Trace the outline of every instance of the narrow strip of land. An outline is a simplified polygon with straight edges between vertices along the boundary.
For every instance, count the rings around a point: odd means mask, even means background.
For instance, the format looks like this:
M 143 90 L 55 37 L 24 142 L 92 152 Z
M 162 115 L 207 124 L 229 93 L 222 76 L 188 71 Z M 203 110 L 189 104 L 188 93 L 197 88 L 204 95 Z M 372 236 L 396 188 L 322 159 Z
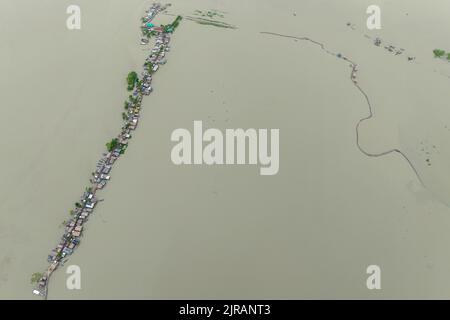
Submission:
M 107 149 L 98 162 L 96 169 L 92 174 L 89 185 L 71 212 L 71 217 L 68 221 L 64 221 L 65 231 L 57 247 L 53 249 L 47 259 L 50 264 L 45 273 L 34 273 L 31 280 L 38 283 L 32 293 L 47 298 L 49 280 L 54 271 L 64 264 L 68 258 L 79 245 L 87 221 L 100 201 L 97 197 L 97 192 L 105 187 L 109 180 L 114 163 L 124 154 L 132 137 L 131 133 L 137 128 L 140 117 L 143 96 L 152 93 L 152 76 L 166 61 L 165 55 L 170 49 L 170 35 L 177 27 L 182 18 L 178 16 L 172 23 L 167 25 L 156 26 L 151 22 L 157 14 L 165 10 L 170 5 L 162 5 L 156 2 L 147 10 L 145 15 L 142 19 L 142 34 L 141 45 L 147 45 L 152 37 L 155 37 L 155 44 L 144 64 L 140 79 L 136 72 L 131 71 L 126 79 L 127 89 L 131 93 L 124 105 L 125 110 L 122 114 L 124 123 L 119 134 L 105 145 Z
M 401 156 L 408 164 L 413 171 L 419 181 L 423 187 L 426 187 L 418 171 L 407 155 L 397 148 L 390 149 L 380 153 L 372 153 L 367 151 L 361 146 L 360 141 L 360 137 L 359 130 L 360 126 L 363 122 L 372 118 L 373 116 L 373 108 L 370 100 L 368 95 L 361 87 L 358 83 L 357 79 L 358 65 L 353 61 L 339 53 L 333 52 L 327 49 L 325 45 L 322 43 L 307 37 L 300 37 L 282 34 L 271 32 L 259 32 L 263 34 L 294 39 L 298 40 L 305 41 L 312 43 L 320 47 L 322 51 L 326 53 L 342 60 L 346 61 L 350 64 L 351 70 L 350 79 L 353 84 L 364 97 L 365 100 L 368 107 L 369 112 L 368 116 L 363 118 L 358 121 L 355 127 L 356 135 L 356 144 L 359 150 L 365 155 L 369 157 L 380 157 L 391 154 L 397 154 Z

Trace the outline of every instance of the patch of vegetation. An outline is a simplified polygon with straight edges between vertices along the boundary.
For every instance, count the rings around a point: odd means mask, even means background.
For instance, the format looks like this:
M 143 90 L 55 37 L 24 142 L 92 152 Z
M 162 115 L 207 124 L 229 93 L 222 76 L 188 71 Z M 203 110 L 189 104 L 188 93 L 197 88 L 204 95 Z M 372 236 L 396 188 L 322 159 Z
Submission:
M 136 88 L 139 89 L 139 92 L 142 86 L 142 81 L 140 80 L 138 80 L 136 84 Z
M 134 89 L 135 85 L 138 81 L 138 76 L 136 72 L 135 71 L 131 71 L 128 75 L 126 80 L 127 80 L 128 87 L 127 88 L 128 91 L 132 91 Z
M 149 61 L 144 64 L 144 65 L 148 73 L 151 73 L 149 74 L 153 73 L 153 63 Z
M 120 153 L 121 155 L 125 153 L 125 151 L 128 146 L 129 145 L 123 145 L 120 151 Z
M 433 52 L 435 56 L 435 57 L 439 58 L 443 57 L 446 53 L 444 50 L 440 49 L 437 49 L 433 50 Z
M 34 284 L 36 283 L 42 278 L 43 274 L 44 273 L 35 272 L 37 273 L 33 273 L 31 277 L 31 283 Z
M 107 150 L 110 152 L 114 150 L 118 145 L 119 143 L 117 138 L 115 138 L 110 141 L 111 142 L 106 143 Z
M 203 25 L 208 25 L 217 27 L 233 29 L 237 29 L 237 27 L 221 21 L 216 21 L 214 20 L 197 17 L 187 17 L 187 19 Z
M 164 32 L 168 33 L 172 33 L 177 28 L 179 24 L 182 19 L 182 17 L 178 15 L 174 21 L 171 24 L 163 26 L 162 27 L 164 31 Z
M 136 97 L 131 96 L 133 95 L 129 95 L 129 100 L 133 105 L 138 103 L 138 98 Z
M 142 29 L 142 34 L 148 38 L 149 39 L 154 36 L 158 35 L 158 32 L 154 30 L 150 30 L 150 29 L 144 26 L 140 29 Z

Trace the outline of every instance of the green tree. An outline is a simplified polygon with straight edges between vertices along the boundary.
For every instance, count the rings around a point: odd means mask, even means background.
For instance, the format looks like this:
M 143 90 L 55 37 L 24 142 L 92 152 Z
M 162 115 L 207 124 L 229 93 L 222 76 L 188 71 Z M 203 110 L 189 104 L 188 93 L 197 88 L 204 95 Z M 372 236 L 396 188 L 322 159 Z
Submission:
M 135 85 L 136 84 L 138 80 L 138 76 L 136 72 L 134 71 L 132 71 L 128 74 L 127 78 L 127 82 L 128 86 L 127 89 L 128 91 L 132 91 L 134 89 Z
M 440 49 L 437 49 L 433 50 L 433 52 L 435 56 L 435 57 L 439 58 L 445 55 L 447 53 L 444 50 Z
M 149 61 L 145 63 L 145 65 L 147 72 L 151 74 L 152 72 L 153 74 L 153 63 Z
M 118 140 L 119 139 L 115 138 L 110 141 L 111 142 L 106 143 L 107 150 L 110 152 L 114 150 L 118 146 L 119 142 L 118 144 Z

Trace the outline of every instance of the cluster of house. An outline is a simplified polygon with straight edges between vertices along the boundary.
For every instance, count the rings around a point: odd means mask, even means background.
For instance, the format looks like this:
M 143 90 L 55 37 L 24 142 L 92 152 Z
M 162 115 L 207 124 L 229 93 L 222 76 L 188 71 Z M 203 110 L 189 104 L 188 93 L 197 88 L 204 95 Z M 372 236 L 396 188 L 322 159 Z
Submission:
M 152 90 L 151 84 L 152 78 L 152 74 L 158 70 L 160 65 L 166 64 L 167 60 L 165 57 L 166 52 L 170 50 L 169 44 L 170 40 L 170 36 L 166 33 L 162 33 L 157 36 L 155 46 L 152 50 L 150 56 L 146 60 L 143 71 L 141 74 L 142 78 L 140 91 L 145 95 L 149 95 Z
M 84 226 L 99 200 L 96 197 L 96 191 L 104 188 L 107 183 L 110 179 L 110 172 L 114 163 L 124 152 L 128 145 L 128 142 L 131 138 L 131 131 L 136 129 L 139 121 L 139 116 L 143 95 L 148 95 L 152 90 L 151 86 L 152 74 L 158 70 L 158 66 L 165 63 L 165 52 L 169 50 L 168 44 L 170 40 L 169 36 L 162 28 L 156 39 L 156 44 L 150 55 L 146 60 L 142 74 L 142 78 L 134 90 L 133 94 L 134 98 L 130 102 L 128 106 L 127 112 L 121 132 L 114 141 L 114 145 L 107 153 L 103 153 L 102 158 L 98 161 L 95 172 L 92 173 L 91 186 L 85 191 L 80 200 L 76 205 L 75 209 L 71 211 L 72 218 L 65 223 L 65 230 L 60 242 L 56 248 L 52 250 L 48 258 L 50 265 L 44 274 L 38 282 L 36 288 L 32 293 L 46 297 L 47 291 L 47 285 L 51 274 L 58 266 L 63 264 L 66 257 L 72 254 L 75 248 L 79 245 Z M 152 5 L 144 19 L 148 24 L 155 15 L 165 9 L 168 6 L 162 6 L 158 3 Z
M 33 292 L 34 294 L 46 296 L 47 283 L 51 274 L 62 262 L 65 257 L 72 254 L 75 248 L 80 242 L 84 224 L 87 220 L 89 215 L 93 212 L 98 200 L 95 196 L 95 192 L 92 187 L 84 193 L 79 202 L 77 202 L 75 209 L 71 211 L 72 218 L 67 222 L 65 222 L 65 232 L 56 248 L 52 250 L 47 259 L 50 265 L 45 273 L 38 282 L 37 287 Z
M 65 228 L 65 232 L 58 246 L 52 251 L 48 257 L 48 261 L 52 262 L 63 259 L 68 255 L 72 254 L 75 247 L 80 243 L 80 239 L 82 232 L 84 223 L 87 221 L 88 217 L 93 211 L 98 201 L 94 194 L 93 190 L 90 189 L 84 193 L 76 207 L 72 212 L 73 218 L 66 222 Z
M 148 16 L 144 19 L 144 28 L 147 27 L 148 29 L 157 33 L 155 44 L 154 48 L 151 50 L 151 54 L 147 58 L 144 65 L 144 69 L 140 76 L 142 76 L 140 88 L 136 88 L 139 90 L 145 95 L 149 95 L 152 90 L 151 84 L 152 78 L 152 74 L 158 70 L 160 65 L 165 64 L 167 61 L 165 57 L 166 52 L 170 50 L 169 44 L 170 40 L 169 34 L 165 32 L 163 28 L 157 27 L 147 21 L 151 21 L 155 12 L 159 12 L 166 9 L 166 5 L 161 7 L 158 3 L 155 7 L 148 11 Z M 136 91 L 132 95 L 137 95 Z M 145 34 L 145 31 L 142 32 Z
M 146 15 L 142 18 L 142 26 L 141 26 L 144 35 L 150 34 L 150 33 L 154 32 L 159 33 L 161 33 L 165 30 L 161 27 L 155 26 L 152 22 L 153 18 L 160 12 L 164 11 L 168 6 L 169 8 L 170 4 L 162 5 L 159 3 L 155 3 L 146 11 Z M 149 39 L 145 37 L 144 36 L 141 40 L 141 44 L 144 45 L 149 43 Z
M 97 164 L 96 170 L 93 174 L 93 178 L 89 181 L 98 189 L 103 189 L 108 181 L 110 180 L 110 176 L 108 175 L 110 172 L 114 163 L 118 158 L 120 154 L 115 150 L 111 152 L 104 153 L 102 157 Z

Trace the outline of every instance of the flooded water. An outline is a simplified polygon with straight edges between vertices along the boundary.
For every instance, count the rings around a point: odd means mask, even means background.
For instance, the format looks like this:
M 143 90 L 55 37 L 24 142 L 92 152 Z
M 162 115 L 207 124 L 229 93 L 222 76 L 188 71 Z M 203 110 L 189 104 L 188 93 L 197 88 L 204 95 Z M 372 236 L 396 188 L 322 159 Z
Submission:
M 446 298 L 450 297 L 449 256 L 446 249 L 450 241 L 449 178 L 448 161 L 450 148 L 446 120 L 450 69 L 446 62 L 433 60 L 432 49 L 445 46 L 447 20 L 443 17 L 448 5 L 443 0 L 426 5 L 419 1 L 381 1 L 383 29 L 369 32 L 365 27 L 367 2 L 353 0 L 339 5 L 332 1 L 263 1 L 173 1 L 168 13 L 192 16 L 195 10 L 219 10 L 225 14 L 220 20 L 233 25 L 238 29 L 217 28 L 184 19 L 173 36 L 167 62 L 153 77 L 154 92 L 145 99 L 140 123 L 127 150 L 113 169 L 111 181 L 99 197 L 103 199 L 88 222 L 81 245 L 66 263 L 81 266 L 82 290 L 67 290 L 65 266 L 51 277 L 49 299 L 262 298 Z M 123 103 L 127 96 L 125 78 L 130 69 L 139 72 L 148 52 L 139 43 L 139 18 L 152 1 L 78 1 L 82 15 L 82 30 L 68 31 L 65 24 L 68 1 L 15 1 L 0 2 L 0 83 L 2 90 L 0 185 L 0 299 L 33 299 L 30 276 L 47 268 L 46 257 L 64 231 L 60 224 L 69 217 L 69 211 L 82 193 L 107 141 L 119 133 Z M 192 130 L 193 120 L 202 120 L 206 128 L 280 128 L 280 170 L 276 176 L 259 176 L 259 166 L 175 166 L 170 159 L 172 130 L 179 128 Z M 296 39 L 259 33 L 268 32 L 313 39 L 358 63 L 358 83 L 370 97 L 375 116 L 360 126 L 361 146 L 374 154 L 394 147 L 404 151 L 426 184 L 424 189 L 406 160 L 394 154 L 376 158 L 364 156 L 356 146 L 355 124 L 369 114 L 367 103 L 349 79 L 351 69 L 346 61 L 326 54 L 317 45 Z M 373 45 L 366 36 L 379 37 L 417 57 L 414 64 Z M 366 267 L 379 264 L 382 272 L 382 291 L 366 289 Z M 174 19 L 171 15 L 160 15 L 155 22 L 164 24 Z

